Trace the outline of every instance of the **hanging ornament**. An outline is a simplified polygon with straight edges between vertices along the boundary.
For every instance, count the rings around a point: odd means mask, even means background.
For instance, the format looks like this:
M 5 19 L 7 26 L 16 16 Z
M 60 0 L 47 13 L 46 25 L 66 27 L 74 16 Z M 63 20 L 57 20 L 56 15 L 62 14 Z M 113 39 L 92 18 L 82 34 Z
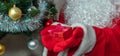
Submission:
M 50 26 L 53 22 L 53 20 L 52 19 L 48 19 L 46 23 L 45 22 L 46 26 Z
M 0 56 L 4 54 L 6 50 L 6 49 L 4 45 L 0 43 Z
M 35 39 L 33 39 L 28 42 L 28 47 L 30 50 L 34 50 L 38 48 L 39 46 L 39 41 Z
M 20 8 L 16 7 L 16 5 L 12 5 L 14 6 L 9 10 L 8 14 L 11 19 L 13 20 L 17 20 L 21 18 L 22 14 L 22 12 Z

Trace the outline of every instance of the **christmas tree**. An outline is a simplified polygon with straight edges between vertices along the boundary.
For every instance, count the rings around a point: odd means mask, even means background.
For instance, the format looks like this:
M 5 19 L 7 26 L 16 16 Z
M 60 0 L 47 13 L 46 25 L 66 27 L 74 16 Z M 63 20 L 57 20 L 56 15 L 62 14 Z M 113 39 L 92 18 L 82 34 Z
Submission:
M 57 10 L 56 12 L 55 6 L 51 1 L 47 0 L 24 0 L 26 1 L 22 0 L 0 0 L 0 39 L 2 40 L 6 34 L 11 34 L 13 36 L 19 34 L 23 34 L 23 35 L 28 37 L 27 39 L 31 40 L 26 44 L 28 44 L 28 48 L 31 50 L 33 50 L 39 45 L 35 44 L 39 42 L 36 38 L 36 41 L 34 36 L 33 38 L 33 32 L 35 35 L 36 31 L 40 31 L 40 29 L 45 28 L 43 27 L 50 25 L 55 19 L 56 21 L 56 16 Z M 6 47 L 3 43 L 0 43 L 0 55 L 3 55 L 5 52 L 7 48 Z

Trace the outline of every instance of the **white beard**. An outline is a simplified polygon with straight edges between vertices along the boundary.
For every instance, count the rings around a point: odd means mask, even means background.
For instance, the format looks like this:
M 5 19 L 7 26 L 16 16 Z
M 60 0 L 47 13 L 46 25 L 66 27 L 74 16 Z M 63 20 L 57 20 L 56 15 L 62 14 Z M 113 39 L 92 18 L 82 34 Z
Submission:
M 110 0 L 67 0 L 67 4 L 65 10 L 65 19 L 66 19 L 68 24 L 79 23 L 86 24 L 87 25 L 101 27 L 105 27 L 109 25 L 107 24 L 111 24 L 110 23 L 113 18 L 113 15 L 111 18 L 111 16 L 115 11 L 115 7 L 111 2 Z

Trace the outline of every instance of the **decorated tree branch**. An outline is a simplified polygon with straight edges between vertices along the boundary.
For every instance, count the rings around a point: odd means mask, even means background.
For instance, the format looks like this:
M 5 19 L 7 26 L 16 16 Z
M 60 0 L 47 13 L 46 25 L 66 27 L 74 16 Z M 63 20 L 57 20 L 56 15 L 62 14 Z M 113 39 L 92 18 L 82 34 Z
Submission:
M 0 39 L 1 39 L 8 33 L 14 34 L 18 34 L 21 33 L 26 35 L 29 36 L 30 39 L 34 39 L 31 36 L 35 31 L 44 27 L 50 23 L 55 20 L 56 15 L 57 11 L 56 12 L 55 6 L 51 1 L 47 0 L 24 0 L 26 1 L 22 0 L 0 0 Z M 4 54 L 5 50 L 5 46 L 2 44 L 0 44 L 0 55 Z M 31 46 L 30 44 L 27 46 Z M 34 40 L 33 42 L 35 42 Z

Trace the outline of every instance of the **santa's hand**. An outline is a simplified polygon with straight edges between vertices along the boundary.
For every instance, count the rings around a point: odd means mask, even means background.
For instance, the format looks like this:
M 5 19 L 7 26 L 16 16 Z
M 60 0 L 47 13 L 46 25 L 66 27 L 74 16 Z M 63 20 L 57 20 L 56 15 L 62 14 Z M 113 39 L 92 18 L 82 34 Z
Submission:
M 41 31 L 42 38 L 42 42 L 45 47 L 49 50 L 53 50 L 53 49 L 56 44 L 57 43 L 61 42 L 69 38 L 72 33 L 72 27 L 66 26 L 62 24 L 58 23 L 53 23 L 52 25 L 47 27 Z
M 80 45 L 80 44 L 82 40 L 83 34 L 83 30 L 79 27 L 75 27 L 73 30 L 72 34 L 67 34 L 72 36 L 69 37 L 69 38 L 56 44 L 54 48 L 54 52 L 59 52 L 69 48 L 75 47 L 79 45 Z

